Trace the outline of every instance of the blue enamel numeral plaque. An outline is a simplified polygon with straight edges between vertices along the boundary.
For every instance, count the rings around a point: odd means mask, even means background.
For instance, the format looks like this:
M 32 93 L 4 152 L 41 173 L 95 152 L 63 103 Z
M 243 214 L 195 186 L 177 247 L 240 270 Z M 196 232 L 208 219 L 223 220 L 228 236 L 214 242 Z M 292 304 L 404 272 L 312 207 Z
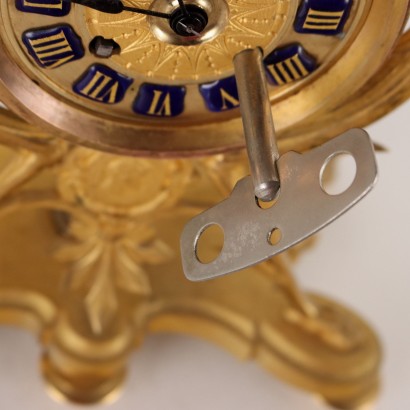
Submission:
M 30 55 L 34 58 L 38 65 L 44 68 L 53 69 L 61 66 L 69 62 L 82 58 L 84 55 L 84 49 L 82 45 L 81 40 L 70 26 L 66 25 L 44 28 L 28 31 L 23 34 L 22 39 Z
M 316 60 L 307 53 L 301 45 L 297 44 L 293 44 L 291 45 L 277 49 L 267 56 L 264 61 L 269 81 L 275 85 L 282 85 L 294 82 L 306 76 L 315 70 L 317 66 Z
M 353 0 L 303 0 L 303 1 L 298 11 L 294 27 L 296 32 L 303 33 L 309 33 L 325 35 L 336 35 L 342 33 L 345 24 L 349 16 Z
M 138 95 L 133 105 L 133 109 L 136 113 L 149 116 L 164 117 L 175 117 L 181 114 L 184 110 L 184 103 L 186 91 L 186 88 L 182 86 L 169 86 L 145 83 L 141 85 Z
M 103 65 L 95 64 L 88 69 L 84 74 L 73 86 L 73 91 L 78 94 L 94 101 L 106 104 L 114 104 L 119 102 L 123 99 L 128 88 L 132 84 L 133 80 Z
M 210 83 L 200 85 L 200 91 L 205 101 L 207 108 L 211 111 L 216 112 L 220 112 L 230 110 L 239 107 L 239 100 L 237 86 L 236 81 L 234 76 Z
M 15 3 L 17 9 L 23 12 L 33 13 L 46 15 L 58 17 L 67 15 L 70 11 L 71 6 L 68 1 L 58 0 L 16 0 Z

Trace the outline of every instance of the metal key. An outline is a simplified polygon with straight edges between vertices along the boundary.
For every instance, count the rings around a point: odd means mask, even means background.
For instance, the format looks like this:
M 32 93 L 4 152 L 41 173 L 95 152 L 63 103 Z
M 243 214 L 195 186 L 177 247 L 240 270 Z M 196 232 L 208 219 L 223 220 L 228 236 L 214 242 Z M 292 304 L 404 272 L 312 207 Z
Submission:
M 371 190 L 377 178 L 377 166 L 372 142 L 366 132 L 360 129 L 351 130 L 304 154 L 289 152 L 278 158 L 270 106 L 266 90 L 266 81 L 263 74 L 262 57 L 260 50 L 247 50 L 236 57 L 237 80 L 252 175 L 239 181 L 228 199 L 192 219 L 184 228 L 181 239 L 181 251 L 184 272 L 188 279 L 195 281 L 210 279 L 246 268 L 268 259 L 307 238 L 333 221 L 353 206 Z M 322 183 L 322 174 L 329 161 L 339 154 L 350 154 L 356 162 L 356 176 L 349 188 L 339 195 L 329 195 L 325 190 Z M 217 224 L 224 230 L 224 244 L 221 253 L 213 262 L 205 264 L 200 261 L 197 255 L 198 240 L 208 227 Z M 271 208 L 263 209 L 258 205 L 258 199 L 269 200 L 276 197 L 277 201 Z M 256 108 L 258 112 L 257 117 L 252 113 Z M 272 240 L 274 234 L 276 239 Z

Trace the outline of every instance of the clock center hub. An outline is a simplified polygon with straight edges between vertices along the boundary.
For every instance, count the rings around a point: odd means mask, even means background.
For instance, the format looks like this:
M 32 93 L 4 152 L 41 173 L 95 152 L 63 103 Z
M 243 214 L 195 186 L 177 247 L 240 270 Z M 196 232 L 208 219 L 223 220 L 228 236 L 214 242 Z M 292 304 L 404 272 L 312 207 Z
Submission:
M 196 36 L 200 36 L 206 27 L 208 22 L 208 17 L 206 11 L 199 7 L 194 5 L 187 5 L 186 8 L 187 14 L 180 8 L 176 10 L 172 14 L 170 21 L 170 25 L 176 34 L 186 37 Z
M 151 5 L 152 10 L 168 13 L 172 15 L 171 20 L 160 19 L 153 17 L 149 17 L 149 22 L 152 34 L 159 40 L 165 43 L 176 45 L 188 46 L 200 44 L 215 39 L 227 26 L 229 19 L 229 8 L 227 4 L 224 0 L 203 0 L 185 1 L 186 7 L 188 14 L 185 14 L 183 9 L 179 5 L 178 0 L 155 0 Z

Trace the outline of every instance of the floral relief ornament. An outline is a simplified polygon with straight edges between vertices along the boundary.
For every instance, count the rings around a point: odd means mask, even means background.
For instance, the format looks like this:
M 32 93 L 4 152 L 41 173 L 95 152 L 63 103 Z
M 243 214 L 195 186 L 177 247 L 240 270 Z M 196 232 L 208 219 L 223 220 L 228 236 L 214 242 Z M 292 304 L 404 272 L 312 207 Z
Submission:
M 151 160 L 120 157 L 77 147 L 70 153 L 59 171 L 57 187 L 62 199 L 79 207 L 92 218 L 71 219 L 66 233 L 69 239 L 58 250 L 55 255 L 60 262 L 71 265 L 67 287 L 73 291 L 81 288 L 86 289 L 85 305 L 91 327 L 94 333 L 102 333 L 115 317 L 119 307 L 119 290 L 143 297 L 152 295 L 152 291 L 148 275 L 142 266 L 162 264 L 175 256 L 173 250 L 159 238 L 152 225 L 154 212 L 171 208 L 180 198 L 183 193 L 191 175 L 191 167 L 187 161 L 171 160 Z

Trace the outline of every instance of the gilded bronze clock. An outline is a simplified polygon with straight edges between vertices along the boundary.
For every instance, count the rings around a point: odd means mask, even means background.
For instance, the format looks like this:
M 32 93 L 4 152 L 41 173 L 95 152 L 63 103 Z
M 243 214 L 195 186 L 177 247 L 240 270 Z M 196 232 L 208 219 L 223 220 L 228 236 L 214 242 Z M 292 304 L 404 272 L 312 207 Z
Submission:
M 73 402 L 92 403 L 107 399 L 122 385 L 129 356 L 149 332 L 182 332 L 216 342 L 242 358 L 253 358 L 282 379 L 320 396 L 339 409 L 356 408 L 373 397 L 378 388 L 381 351 L 377 336 L 361 317 L 326 297 L 303 293 L 290 273 L 290 262 L 311 243 L 307 242 L 271 260 L 231 276 L 204 283 L 190 283 L 182 275 L 178 238 L 186 221 L 229 195 L 235 183 L 248 173 L 244 146 L 238 88 L 234 73 L 233 57 L 245 49 L 262 48 L 263 60 L 258 73 L 268 79 L 268 92 L 281 151 L 310 148 L 353 127 L 363 126 L 387 113 L 410 96 L 410 32 L 401 36 L 408 14 L 408 0 L 0 0 L 0 101 L 8 108 L 0 111 L 0 323 L 24 325 L 37 333 L 43 346 L 42 372 L 52 389 Z

